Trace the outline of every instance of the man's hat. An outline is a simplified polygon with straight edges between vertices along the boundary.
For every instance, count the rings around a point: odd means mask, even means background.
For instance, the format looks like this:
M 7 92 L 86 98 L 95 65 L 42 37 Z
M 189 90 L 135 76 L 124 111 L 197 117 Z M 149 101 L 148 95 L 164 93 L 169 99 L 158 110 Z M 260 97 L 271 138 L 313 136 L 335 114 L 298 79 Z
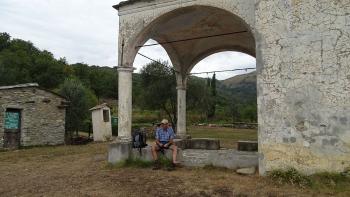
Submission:
M 161 122 L 161 124 L 168 124 L 168 120 L 167 119 L 163 119 Z

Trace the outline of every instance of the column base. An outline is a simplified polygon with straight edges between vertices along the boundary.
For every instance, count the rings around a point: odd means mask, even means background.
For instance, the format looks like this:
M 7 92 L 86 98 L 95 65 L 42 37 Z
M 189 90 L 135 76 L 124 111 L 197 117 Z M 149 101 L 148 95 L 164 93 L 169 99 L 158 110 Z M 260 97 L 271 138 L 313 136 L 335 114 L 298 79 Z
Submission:
M 109 145 L 108 154 L 108 163 L 113 165 L 126 160 L 130 158 L 132 154 L 132 143 L 130 142 L 117 142 Z
M 191 139 L 191 136 L 186 134 L 177 134 L 175 139 L 181 139 L 186 140 L 187 139 Z
M 115 140 L 116 143 L 131 143 L 132 142 L 132 138 L 130 137 L 118 136 Z

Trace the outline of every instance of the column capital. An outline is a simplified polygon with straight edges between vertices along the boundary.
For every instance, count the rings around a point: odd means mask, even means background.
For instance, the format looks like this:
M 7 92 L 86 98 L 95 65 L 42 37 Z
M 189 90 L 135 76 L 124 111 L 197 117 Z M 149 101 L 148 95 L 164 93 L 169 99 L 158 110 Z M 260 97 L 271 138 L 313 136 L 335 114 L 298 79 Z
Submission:
M 117 68 L 118 72 L 133 72 L 133 71 L 137 69 L 133 67 L 129 67 L 123 66 L 125 67 L 119 66 Z

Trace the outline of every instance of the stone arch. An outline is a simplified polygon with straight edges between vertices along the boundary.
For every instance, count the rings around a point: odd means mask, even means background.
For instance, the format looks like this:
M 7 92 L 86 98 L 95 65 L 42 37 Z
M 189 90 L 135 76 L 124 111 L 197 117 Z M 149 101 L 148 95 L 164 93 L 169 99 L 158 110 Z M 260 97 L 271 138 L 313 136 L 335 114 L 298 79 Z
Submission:
M 192 69 L 196 62 L 213 53 L 224 50 L 233 50 L 255 55 L 256 51 L 256 47 L 254 35 L 254 15 L 251 15 L 254 5 L 251 1 L 243 3 L 239 0 L 231 0 L 224 3 L 218 4 L 213 1 L 203 2 L 192 2 L 185 5 L 171 7 L 165 10 L 161 9 L 154 10 L 152 14 L 143 15 L 133 14 L 133 10 L 137 9 L 137 7 L 126 10 L 119 10 L 121 17 L 119 42 L 126 45 L 122 49 L 122 59 L 119 55 L 119 63 L 122 72 L 126 68 L 131 68 L 140 46 L 143 46 L 147 40 L 152 39 L 158 42 L 166 51 L 176 71 L 178 95 L 178 117 L 183 117 L 178 122 L 177 127 L 179 135 L 186 136 L 186 93 L 188 72 Z M 128 129 L 131 128 L 130 121 L 126 121 Z M 127 18 L 122 17 L 125 13 Z M 119 107 L 123 107 L 121 103 Z
M 186 6 L 177 7 L 167 11 L 168 12 L 161 12 L 151 16 L 148 20 L 143 19 L 135 20 L 135 25 L 139 27 L 131 27 L 131 24 L 126 24 L 124 28 L 123 23 L 121 23 L 122 29 L 126 29 L 126 27 L 134 29 L 128 36 L 122 35 L 120 41 L 126 38 L 126 44 L 123 58 L 118 58 L 124 60 L 124 62 L 119 62 L 119 65 L 131 66 L 137 54 L 138 50 L 137 46 L 142 46 L 147 40 L 151 39 L 155 40 L 159 43 L 169 42 L 170 41 L 203 36 L 206 35 L 211 35 L 215 33 L 198 35 L 199 32 L 194 32 L 192 36 L 183 35 L 179 37 L 175 35 L 167 34 L 163 29 L 169 29 L 173 23 L 175 24 L 181 20 L 182 15 L 191 15 L 192 11 L 194 16 L 199 13 L 206 13 L 208 12 L 216 14 L 216 19 L 225 18 L 226 20 L 226 24 L 219 19 L 217 23 L 221 24 L 221 28 L 225 27 L 227 29 L 231 29 L 227 26 L 239 26 L 239 28 L 246 30 L 248 35 L 252 38 L 253 47 L 243 47 L 236 44 L 230 44 L 235 46 L 211 46 L 209 50 L 215 48 L 228 48 L 237 50 L 251 54 L 255 54 L 255 48 L 254 33 L 255 31 L 252 20 L 249 20 L 249 23 L 243 20 L 249 18 L 247 13 L 241 13 L 244 11 L 239 11 L 239 8 L 236 8 L 237 12 L 232 12 L 232 10 L 226 9 L 231 6 L 215 5 L 200 2 L 194 5 L 190 4 Z M 176 50 L 174 44 L 164 44 L 162 46 L 167 52 L 175 68 L 180 71 L 182 66 L 186 65 L 190 68 L 191 61 L 183 61 L 184 57 Z M 216 32 L 227 33 L 227 31 L 219 30 Z M 180 24 L 181 28 L 186 28 L 184 24 Z M 126 31 L 121 29 L 121 34 Z M 183 74 L 188 70 L 184 69 Z M 244 41 L 248 39 L 240 39 Z M 233 28 L 230 30 L 234 32 Z M 214 24 L 208 24 L 209 26 Z M 164 32 L 158 32 L 162 30 Z M 209 51 L 204 53 L 210 53 Z
M 182 136 L 186 136 L 186 94 L 188 71 L 189 73 L 195 63 L 210 54 L 221 50 L 230 49 L 251 54 L 255 54 L 256 46 L 252 27 L 239 16 L 233 12 L 214 5 L 197 5 L 181 6 L 160 15 L 156 17 L 152 17 L 147 24 L 142 20 L 143 24 L 142 29 L 135 30 L 133 34 L 126 37 L 127 48 L 124 59 L 127 67 L 132 65 L 139 49 L 138 47 L 143 46 L 147 40 L 152 39 L 158 42 L 166 51 L 176 71 L 178 95 L 178 116 L 177 129 L 178 135 Z

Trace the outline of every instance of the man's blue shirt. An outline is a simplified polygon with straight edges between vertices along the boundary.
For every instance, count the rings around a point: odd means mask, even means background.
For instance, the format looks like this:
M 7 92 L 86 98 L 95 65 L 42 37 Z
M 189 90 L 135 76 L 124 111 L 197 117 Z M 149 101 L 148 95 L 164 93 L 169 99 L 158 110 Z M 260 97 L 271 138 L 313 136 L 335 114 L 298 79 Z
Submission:
M 169 142 L 170 140 L 175 138 L 175 134 L 172 128 L 170 127 L 166 129 L 164 129 L 160 127 L 158 129 L 157 127 L 156 134 L 156 139 L 160 141 L 161 142 Z

